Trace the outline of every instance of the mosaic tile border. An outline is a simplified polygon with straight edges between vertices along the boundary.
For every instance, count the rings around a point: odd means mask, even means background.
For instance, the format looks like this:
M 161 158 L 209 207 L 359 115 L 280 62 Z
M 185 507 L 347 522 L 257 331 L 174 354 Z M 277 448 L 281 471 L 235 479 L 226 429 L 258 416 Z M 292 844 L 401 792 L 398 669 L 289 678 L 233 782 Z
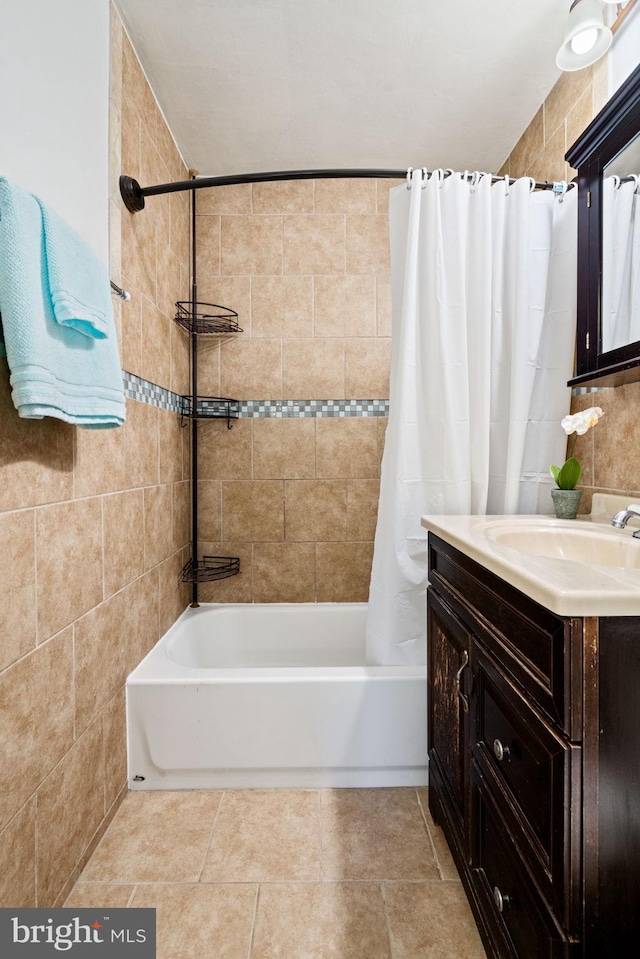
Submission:
M 180 395 L 129 372 L 122 370 L 123 384 L 125 396 L 148 404 L 163 409 L 180 414 L 183 410 L 183 401 Z
M 300 399 L 298 400 L 253 400 L 237 401 L 239 410 L 237 415 L 241 418 L 329 418 L 352 417 L 389 417 L 389 399 L 366 399 L 344 400 L 318 399 L 319 400 Z M 123 370 L 123 383 L 126 396 L 178 414 L 184 412 L 184 406 L 180 395 L 131 373 Z M 604 391 L 606 387 L 578 387 L 572 389 L 572 397 Z
M 366 399 L 344 400 L 321 399 L 317 400 L 301 399 L 297 400 L 256 400 L 232 401 L 235 415 L 241 418 L 298 418 L 387 417 L 389 413 L 389 401 L 385 399 Z M 129 372 L 123 370 L 123 381 L 125 396 L 178 414 L 185 412 L 183 400 L 180 395 Z
M 318 399 L 319 400 L 301 399 L 297 400 L 259 400 L 239 401 L 239 416 L 243 418 L 324 418 L 389 416 L 389 401 L 385 399 L 366 399 L 344 400 Z
M 572 396 L 579 396 L 588 394 L 593 393 L 605 391 L 608 387 L 577 387 L 572 389 Z

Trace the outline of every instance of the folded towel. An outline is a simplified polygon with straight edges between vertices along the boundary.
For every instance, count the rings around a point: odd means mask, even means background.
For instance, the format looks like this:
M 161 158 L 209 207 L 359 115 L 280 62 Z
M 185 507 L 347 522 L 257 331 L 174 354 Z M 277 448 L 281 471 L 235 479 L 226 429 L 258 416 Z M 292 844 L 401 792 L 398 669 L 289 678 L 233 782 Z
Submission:
M 43 223 L 48 284 L 56 320 L 60 325 L 69 326 L 90 337 L 106 338 L 108 329 L 108 317 L 112 315 L 112 309 L 109 278 L 105 269 L 87 243 L 57 214 L 46 206 L 39 198 L 35 197 L 41 208 Z
M 122 425 L 126 416 L 121 367 L 112 312 L 106 316 L 106 338 L 98 339 L 88 336 L 69 326 L 61 326 L 56 321 L 49 291 L 41 207 L 34 197 L 0 177 L 0 307 L 7 358 L 11 373 L 12 399 L 21 416 L 28 418 L 54 417 L 89 428 L 105 428 Z

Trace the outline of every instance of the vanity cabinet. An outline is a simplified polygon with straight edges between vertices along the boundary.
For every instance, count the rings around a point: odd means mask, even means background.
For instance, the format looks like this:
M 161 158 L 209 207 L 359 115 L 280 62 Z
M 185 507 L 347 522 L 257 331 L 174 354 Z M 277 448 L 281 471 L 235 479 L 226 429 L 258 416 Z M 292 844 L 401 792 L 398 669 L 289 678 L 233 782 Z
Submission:
M 428 589 L 430 809 L 434 819 L 444 829 L 489 955 L 493 959 L 625 959 L 640 953 L 640 796 L 640 618 L 562 617 L 548 610 L 430 532 Z

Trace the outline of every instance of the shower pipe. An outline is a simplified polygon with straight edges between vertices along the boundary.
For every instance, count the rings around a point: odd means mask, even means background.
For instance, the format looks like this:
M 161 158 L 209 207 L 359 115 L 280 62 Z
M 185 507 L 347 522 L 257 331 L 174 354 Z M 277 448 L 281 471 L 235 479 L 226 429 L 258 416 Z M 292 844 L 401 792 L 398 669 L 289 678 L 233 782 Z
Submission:
M 192 389 L 191 404 L 192 417 L 190 421 L 191 430 L 190 439 L 191 465 L 191 551 L 193 568 L 197 569 L 198 549 L 198 472 L 197 393 L 198 388 L 197 377 L 198 370 L 197 355 L 197 336 L 193 333 L 189 336 L 191 351 L 190 359 L 191 369 L 191 385 Z M 197 288 L 196 199 L 197 195 L 194 189 L 191 196 L 191 314 L 194 325 L 197 312 Z M 196 577 L 191 584 L 191 608 L 198 608 L 198 583 Z
M 125 175 L 120 176 L 119 182 L 121 197 L 127 209 L 132 213 L 140 212 L 145 206 L 145 197 L 176 192 L 191 191 L 212 187 L 274 181 L 312 179 L 355 178 L 406 179 L 408 170 L 370 169 L 329 169 L 327 170 L 296 170 L 255 173 L 210 177 L 204 177 L 143 187 L 133 178 Z M 551 182 L 535 182 L 535 190 L 554 190 L 555 184 Z M 504 181 L 508 178 L 491 174 L 493 182 Z M 454 171 L 446 170 L 443 175 L 449 175 Z M 513 178 L 509 178 L 509 184 L 516 182 Z M 427 174 L 428 179 L 432 174 Z

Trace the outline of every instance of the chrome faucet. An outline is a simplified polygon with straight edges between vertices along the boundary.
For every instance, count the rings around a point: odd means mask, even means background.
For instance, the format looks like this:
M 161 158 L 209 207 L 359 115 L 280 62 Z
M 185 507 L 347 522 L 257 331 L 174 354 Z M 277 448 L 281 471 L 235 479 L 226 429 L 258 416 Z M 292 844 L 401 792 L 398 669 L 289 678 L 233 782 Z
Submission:
M 633 518 L 640 519 L 640 505 L 636 504 L 629 504 L 627 508 L 616 513 L 611 521 L 611 525 L 618 528 L 625 528 L 629 520 Z M 633 538 L 637 538 L 640 539 L 640 528 L 633 533 Z

